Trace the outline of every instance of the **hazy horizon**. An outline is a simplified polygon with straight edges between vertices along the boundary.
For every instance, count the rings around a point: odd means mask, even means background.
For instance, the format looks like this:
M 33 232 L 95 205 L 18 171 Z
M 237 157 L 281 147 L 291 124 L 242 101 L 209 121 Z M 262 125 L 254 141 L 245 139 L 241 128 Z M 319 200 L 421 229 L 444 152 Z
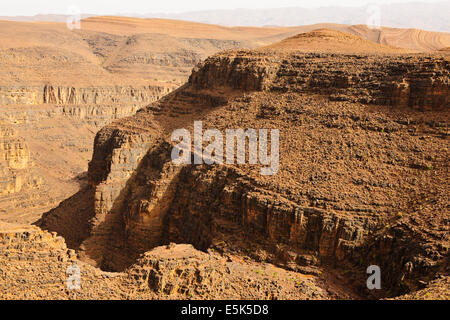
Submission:
M 329 7 L 346 8 L 359 8 L 368 5 L 384 5 L 416 3 L 426 4 L 447 3 L 450 1 L 435 0 L 429 1 L 393 0 L 341 0 L 338 4 L 334 1 L 330 0 L 317 0 L 313 2 L 302 0 L 279 0 L 274 4 L 274 0 L 262 0 L 258 1 L 250 0 L 231 0 L 219 3 L 203 0 L 191 0 L 188 5 L 183 0 L 169 0 L 162 2 L 154 2 L 156 1 L 145 2 L 134 0 L 130 0 L 125 3 L 120 0 L 103 1 L 87 0 L 64 0 L 56 2 L 52 0 L 46 0 L 37 2 L 30 0 L 19 0 L 12 2 L 1 3 L 0 8 L 1 16 L 11 16 L 60 15 L 66 15 L 71 8 L 76 6 L 82 14 L 105 15 L 152 14 L 179 14 L 203 11 L 212 11 L 235 10 L 243 9 L 262 10 L 293 8 L 325 8 Z
M 138 4 L 133 0 L 128 1 L 124 8 L 122 2 L 112 1 L 105 5 L 102 1 L 88 1 L 82 0 L 74 2 L 64 1 L 59 2 L 49 10 L 48 1 L 43 1 L 38 6 L 35 2 L 29 6 L 22 6 L 28 12 L 39 10 L 40 14 L 30 15 L 18 15 L 12 16 L 4 15 L 5 12 L 12 12 L 17 5 L 29 1 L 19 0 L 14 3 L 6 5 L 7 9 L 2 8 L 6 4 L 0 4 L 1 11 L 0 20 L 31 21 L 66 22 L 68 15 L 79 17 L 81 19 L 93 16 L 122 16 L 140 18 L 162 18 L 229 26 L 292 26 L 309 25 L 321 23 L 333 23 L 349 25 L 373 25 L 397 28 L 413 28 L 431 31 L 450 32 L 450 23 L 448 17 L 450 10 L 450 1 L 435 1 L 427 2 L 400 0 L 359 1 L 351 0 L 341 1 L 338 5 L 329 0 L 319 0 L 312 4 L 306 1 L 282 0 L 277 2 L 278 7 L 273 7 L 273 1 L 263 1 L 249 7 L 254 1 L 232 1 L 213 5 L 202 0 L 194 0 L 190 2 L 189 10 L 185 10 L 184 3 L 179 0 L 169 0 L 163 3 L 142 3 Z M 251 8 L 236 9 L 237 5 Z M 283 5 L 292 5 L 284 8 Z M 97 7 L 102 3 L 101 8 Z

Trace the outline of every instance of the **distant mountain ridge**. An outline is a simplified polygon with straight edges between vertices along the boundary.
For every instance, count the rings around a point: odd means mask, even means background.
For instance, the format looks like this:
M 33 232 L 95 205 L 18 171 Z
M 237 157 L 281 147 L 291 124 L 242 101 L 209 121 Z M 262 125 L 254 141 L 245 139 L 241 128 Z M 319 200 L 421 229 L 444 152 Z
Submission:
M 343 7 L 339 6 L 315 8 L 304 8 L 298 7 L 266 9 L 246 9 L 224 10 L 202 11 L 188 12 L 177 14 L 146 14 L 138 16 L 144 18 L 157 17 L 233 26 L 291 26 L 306 25 L 320 23 L 334 23 L 354 25 L 361 24 L 367 24 L 370 16 L 370 5 L 358 7 Z M 399 28 L 415 28 L 433 31 L 450 32 L 450 20 L 448 14 L 450 11 L 450 1 L 438 3 L 418 3 L 420 2 L 384 5 L 379 5 L 380 13 L 380 25 Z
M 16 21 L 21 22 L 66 22 L 70 15 L 64 14 L 36 14 L 38 15 L 30 16 L 0 16 L 0 20 Z M 94 14 L 81 14 L 80 17 L 81 19 L 85 19 L 90 17 L 97 16 Z
M 366 24 L 371 22 L 370 18 L 375 11 L 371 4 L 358 7 L 350 7 L 336 6 L 313 8 L 292 7 L 288 8 L 254 9 L 212 10 L 184 12 L 180 13 L 148 13 L 144 14 L 130 13 L 122 14 L 118 13 L 113 15 L 119 16 L 143 18 L 163 18 L 229 26 L 293 26 L 308 25 L 320 23 L 334 23 L 351 25 Z M 450 1 L 431 3 L 419 2 L 386 4 L 377 6 L 379 9 L 380 25 L 397 28 L 410 28 L 444 32 L 450 32 L 450 20 L 448 16 L 450 9 Z M 65 22 L 69 16 L 65 14 L 39 14 L 34 16 L 0 16 L 0 20 L 29 21 Z M 82 19 L 103 14 L 86 14 L 81 14 Z

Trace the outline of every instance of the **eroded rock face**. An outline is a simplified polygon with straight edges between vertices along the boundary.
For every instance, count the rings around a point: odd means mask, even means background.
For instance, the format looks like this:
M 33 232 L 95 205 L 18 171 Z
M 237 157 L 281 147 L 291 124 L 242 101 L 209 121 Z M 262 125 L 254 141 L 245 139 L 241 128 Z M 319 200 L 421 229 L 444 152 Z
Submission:
M 0 87 L 0 104 L 5 105 L 22 105 L 59 104 L 72 105 L 101 104 L 105 105 L 115 103 L 149 103 L 157 100 L 172 90 L 168 87 L 159 86 L 137 87 L 127 87 L 123 86 L 107 87 L 70 87 L 54 85 L 46 85 L 42 86 L 18 87 Z
M 311 53 L 307 54 L 275 55 L 268 55 L 264 52 L 254 52 L 243 51 L 226 55 L 217 55 L 204 62 L 202 66 L 194 70 L 190 78 L 190 84 L 199 89 L 212 89 L 221 86 L 227 86 L 235 89 L 258 90 L 269 90 L 281 92 L 287 91 L 320 93 L 330 95 L 333 100 L 338 100 L 404 107 L 416 108 L 422 110 L 446 110 L 449 106 L 449 83 L 450 65 L 448 60 L 443 57 L 439 58 L 423 56 L 371 56 Z
M 125 34 L 110 25 L 108 20 L 101 32 L 91 31 L 85 29 L 72 32 L 62 24 L 48 28 L 35 25 L 5 23 L 3 38 L 4 45 L 0 50 L 0 120 L 11 124 L 27 145 L 42 182 L 40 187 L 23 193 L 18 197 L 0 198 L 0 214 L 6 222 L 32 223 L 45 212 L 54 207 L 60 202 L 81 189 L 86 183 L 86 173 L 93 148 L 92 140 L 100 129 L 115 120 L 135 114 L 137 110 L 159 99 L 185 82 L 193 66 L 211 54 L 223 49 L 249 46 L 240 41 L 216 39 L 213 32 L 207 31 L 197 38 L 184 38 L 151 32 L 142 34 L 135 29 Z M 8 189 L 14 188 L 10 184 L 19 185 L 24 184 L 19 177 L 2 172 L 2 183 L 8 179 Z
M 31 188 L 39 186 L 42 182 L 42 179 L 34 174 L 30 169 L 33 165 L 28 147 L 23 138 L 18 137 L 12 126 L 5 123 L 0 122 L 0 196 L 15 194 L 27 188 Z
M 27 146 L 22 140 L 18 138 L 16 133 L 11 126 L 7 126 L 6 124 L 2 124 L 0 128 L 0 135 L 3 140 L 1 151 L 2 150 L 2 158 L 4 165 L 12 169 L 23 169 L 27 168 L 31 160 L 29 155 L 29 151 Z
M 448 167 L 447 132 L 443 129 L 448 121 L 448 98 L 449 76 L 448 62 L 438 56 L 383 56 L 246 52 L 241 51 L 213 56 L 193 72 L 188 84 L 131 117 L 107 126 L 97 134 L 94 153 L 89 169 L 90 190 L 95 196 L 89 215 L 89 235 L 79 236 L 82 258 L 107 270 L 125 270 L 143 253 L 161 244 L 170 242 L 189 243 L 202 250 L 213 248 L 223 253 L 239 253 L 257 261 L 269 262 L 294 270 L 313 272 L 315 264 L 348 269 L 365 276 L 367 266 L 384 259 L 385 283 L 392 296 L 413 289 L 420 279 L 430 278 L 443 270 L 435 267 L 442 265 L 448 236 L 448 214 L 445 209 L 448 196 L 444 181 Z M 261 177 L 258 165 L 197 165 L 175 166 L 170 159 L 172 130 L 180 128 L 191 129 L 194 120 L 202 120 L 204 128 L 276 128 L 280 130 L 280 170 L 275 176 Z M 55 209 L 41 219 L 40 226 L 63 234 L 70 229 L 70 212 Z M 402 224 L 413 225 L 404 215 L 412 215 L 421 225 L 420 237 L 414 244 L 391 235 L 403 229 L 401 238 L 415 237 L 416 228 L 401 228 Z M 399 278 L 392 276 L 408 267 L 410 263 L 418 269 Z M 429 212 L 436 212 L 432 220 L 422 218 Z M 434 243 L 431 251 L 427 246 L 428 242 Z
M 194 170 L 184 169 L 178 178 L 176 196 L 177 202 L 172 205 L 167 215 L 167 228 L 164 236 L 166 241 L 186 242 L 195 244 L 195 246 L 204 250 L 221 241 L 229 241 L 236 249 L 240 246 L 245 248 L 245 237 L 250 243 L 253 237 L 258 238 L 258 242 L 269 252 L 276 253 L 278 245 L 288 245 L 294 253 L 299 248 L 298 253 L 291 259 L 295 262 L 297 254 L 303 250 L 310 252 L 317 252 L 320 259 L 343 260 L 348 252 L 362 242 L 367 232 L 376 225 L 376 218 L 360 216 L 349 217 L 342 214 L 308 206 L 302 206 L 285 198 L 279 194 L 267 193 L 257 187 L 240 173 L 230 168 L 223 170 Z M 238 236 L 228 238 L 226 229 L 222 230 L 222 221 L 230 221 L 244 230 L 246 235 L 240 234 L 244 239 L 238 239 Z
M 143 106 L 158 99 L 172 90 L 173 86 L 168 85 L 130 86 L 107 86 L 75 87 L 44 85 L 45 86 L 0 87 L 0 100 L 1 110 L 0 121 L 11 130 L 14 128 L 15 138 L 1 138 L 3 158 L 7 157 L 9 170 L 2 169 L 2 183 L 5 187 L 1 189 L 0 194 L 9 194 L 10 196 L 0 199 L 0 211 L 4 220 L 11 222 L 34 222 L 40 215 L 70 195 L 79 190 L 78 184 L 85 184 L 79 178 L 87 169 L 88 159 L 92 153 L 92 139 L 99 129 L 117 119 L 132 115 Z M 33 174 L 22 174 L 32 161 L 34 165 Z M 26 218 L 20 211 L 27 210 Z M 22 191 L 17 197 L 10 195 Z M 16 166 L 22 166 L 20 174 Z
M 44 86 L 43 91 L 43 99 L 42 103 L 65 104 L 104 104 L 119 103 L 123 104 L 128 103 L 149 103 L 158 99 L 171 91 L 171 89 L 169 88 L 159 86 L 137 87 L 112 87 L 90 88 L 73 88 L 48 86 Z
M 121 274 L 110 275 L 78 260 L 77 255 L 74 250 L 68 249 L 63 238 L 54 233 L 50 233 L 33 226 L 0 223 L 0 262 L 2 266 L 0 270 L 0 299 L 5 300 L 13 299 L 28 300 L 43 300 L 56 299 L 60 300 L 87 299 L 126 299 L 130 290 L 126 286 L 125 275 Z M 75 286 L 79 285 L 79 289 L 69 289 L 68 284 Z M 74 280 L 79 276 L 78 281 Z
M 48 105 L 40 105 L 33 107 L 27 105 L 2 107 L 2 113 L 0 119 L 3 123 L 2 128 L 7 128 L 0 138 L 2 159 L 0 167 L 2 168 L 2 183 L 9 186 L 2 189 L 0 193 L 9 195 L 0 199 L 0 211 L 4 221 L 23 223 L 32 222 L 39 218 L 43 211 L 47 211 L 69 196 L 77 191 L 87 183 L 86 174 L 93 147 L 92 141 L 98 129 L 117 119 L 134 114 L 142 106 L 138 103 L 126 105 L 66 105 L 62 106 Z M 14 132 L 12 137 L 9 131 Z M 22 212 L 27 212 L 26 217 Z
M 316 278 L 299 274 L 269 265 L 261 266 L 255 263 L 241 261 L 236 257 L 230 256 L 226 257 L 210 252 L 206 253 L 196 250 L 190 245 L 177 245 L 176 244 L 156 248 L 146 253 L 127 271 L 131 278 L 135 279 L 139 291 L 149 289 L 160 299 L 184 299 L 188 298 L 201 299 L 252 299 L 327 299 L 336 297 L 336 293 L 328 288 L 321 287 Z
M 33 226 L 0 223 L 0 262 L 2 266 L 0 270 L 0 298 L 4 300 L 15 299 L 27 300 L 46 299 L 76 300 L 121 299 L 219 299 L 225 296 L 237 299 L 245 297 L 250 299 L 314 299 L 347 298 L 353 297 L 327 283 L 326 279 L 285 270 L 273 265 L 262 265 L 242 260 L 235 256 L 224 257 L 217 253 L 211 252 L 205 253 L 195 249 L 190 245 L 172 245 L 156 248 L 148 252 L 123 273 L 112 273 L 104 272 L 79 260 L 75 251 L 67 248 L 63 238 L 54 233 L 50 233 Z M 69 284 L 80 288 L 69 288 Z

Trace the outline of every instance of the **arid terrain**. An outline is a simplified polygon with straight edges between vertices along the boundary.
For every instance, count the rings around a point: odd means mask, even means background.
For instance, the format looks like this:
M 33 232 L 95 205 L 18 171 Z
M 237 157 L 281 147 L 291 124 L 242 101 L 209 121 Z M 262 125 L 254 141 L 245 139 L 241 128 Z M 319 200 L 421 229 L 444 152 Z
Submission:
M 228 27 L 172 20 L 113 17 L 92 17 L 81 21 L 81 29 L 71 31 L 62 23 L 0 21 L 0 299 L 449 299 L 450 264 L 449 157 L 449 130 L 450 34 L 429 31 L 329 24 L 293 27 Z M 274 175 L 260 175 L 261 164 L 177 165 L 171 161 L 171 132 L 182 127 L 193 131 L 194 121 L 202 121 L 204 129 L 279 129 L 279 171 Z M 377 264 L 382 269 L 382 290 L 369 291 L 366 287 L 366 267 Z M 67 267 L 75 263 L 81 268 L 81 290 L 66 289 Z

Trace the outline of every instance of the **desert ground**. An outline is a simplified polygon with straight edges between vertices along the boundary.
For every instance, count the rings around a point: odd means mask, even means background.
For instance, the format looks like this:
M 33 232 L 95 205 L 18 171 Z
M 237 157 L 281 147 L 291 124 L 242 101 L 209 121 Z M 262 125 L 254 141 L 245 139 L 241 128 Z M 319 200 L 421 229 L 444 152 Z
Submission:
M 449 299 L 450 264 L 449 157 L 449 116 L 450 34 L 413 29 L 372 28 L 362 25 L 319 24 L 294 27 L 231 27 L 164 19 L 143 19 L 108 16 L 82 19 L 81 29 L 69 30 L 65 23 L 0 21 L 0 286 L 0 299 Z M 194 121 L 202 121 L 204 129 L 265 128 L 280 130 L 279 169 L 275 175 L 261 176 L 259 164 L 176 165 L 171 162 L 172 132 L 180 127 L 192 132 Z M 376 264 L 383 270 L 383 290 L 370 291 L 366 288 L 366 267 Z M 67 266 L 79 265 L 83 282 L 79 291 L 66 289 Z

